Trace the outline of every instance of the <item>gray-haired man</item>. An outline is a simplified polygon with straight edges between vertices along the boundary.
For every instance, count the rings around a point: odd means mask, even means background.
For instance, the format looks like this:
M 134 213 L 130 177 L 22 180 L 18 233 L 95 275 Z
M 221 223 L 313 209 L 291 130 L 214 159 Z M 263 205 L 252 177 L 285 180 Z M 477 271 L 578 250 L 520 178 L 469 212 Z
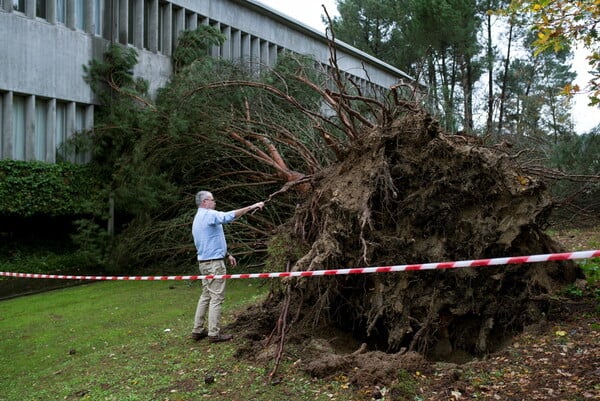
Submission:
M 225 257 L 233 267 L 237 265 L 236 259 L 228 252 L 223 227 L 237 218 L 253 210 L 264 208 L 264 202 L 259 202 L 243 208 L 226 212 L 222 212 L 215 210 L 216 203 L 211 192 L 201 191 L 196 194 L 196 203 L 198 207 L 192 226 L 192 232 L 197 253 L 200 275 L 219 275 L 226 274 Z M 202 284 L 202 292 L 197 305 L 194 324 L 192 331 L 192 339 L 199 340 L 208 336 L 210 342 L 221 342 L 231 340 L 233 335 L 221 333 L 220 328 L 221 307 L 224 300 L 225 279 L 203 279 Z M 208 331 L 204 328 L 206 313 L 208 312 Z

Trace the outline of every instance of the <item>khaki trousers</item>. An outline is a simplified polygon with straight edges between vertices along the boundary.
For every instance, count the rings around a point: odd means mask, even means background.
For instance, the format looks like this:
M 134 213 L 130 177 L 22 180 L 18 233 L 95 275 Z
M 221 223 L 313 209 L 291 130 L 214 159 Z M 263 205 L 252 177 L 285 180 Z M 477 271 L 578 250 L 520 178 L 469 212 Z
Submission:
M 208 336 L 219 336 L 220 330 L 221 307 L 224 301 L 224 295 L 226 284 L 226 279 L 202 279 L 202 291 L 196 308 L 194 325 L 192 333 L 201 333 L 204 329 L 205 319 L 208 314 Z M 203 262 L 199 263 L 200 275 L 219 275 L 226 274 L 226 268 L 224 260 Z

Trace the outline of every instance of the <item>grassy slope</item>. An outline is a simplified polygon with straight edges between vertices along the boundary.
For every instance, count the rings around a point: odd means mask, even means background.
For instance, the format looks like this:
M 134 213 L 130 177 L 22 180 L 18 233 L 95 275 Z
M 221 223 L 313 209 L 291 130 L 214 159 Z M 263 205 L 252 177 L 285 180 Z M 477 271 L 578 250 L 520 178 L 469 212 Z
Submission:
M 206 340 L 196 343 L 188 338 L 200 287 L 199 282 L 103 282 L 0 302 L 0 401 L 53 400 L 190 400 L 205 397 L 227 400 L 252 400 L 305 399 L 316 400 L 351 399 L 342 383 L 316 382 L 305 376 L 298 375 L 275 386 L 268 384 L 267 375 L 271 368 L 267 366 L 254 366 L 236 359 L 233 354 L 243 340 L 240 332 L 231 343 L 211 345 Z M 266 293 L 268 286 L 255 280 L 233 280 L 228 283 L 228 292 L 225 306 L 224 325 L 233 318 L 235 309 L 254 302 Z M 284 373 L 294 369 L 291 361 L 285 361 L 280 371 Z M 215 383 L 208 385 L 203 381 L 207 375 L 215 376 Z
M 327 381 L 313 380 L 295 369 L 293 359 L 285 359 L 279 371 L 283 380 L 277 385 L 268 384 L 267 376 L 272 367 L 265 364 L 252 364 L 235 358 L 234 353 L 243 342 L 242 333 L 237 333 L 234 342 L 212 345 L 204 341 L 196 343 L 188 339 L 194 311 L 200 289 L 200 282 L 126 282 L 105 282 L 35 295 L 0 302 L 0 401 L 57 400 L 156 400 L 167 401 L 204 399 L 229 400 L 369 400 L 373 395 L 353 391 L 343 376 Z M 253 280 L 230 280 L 224 315 L 224 324 L 233 319 L 237 310 L 260 299 L 267 292 L 268 282 Z M 583 233 L 570 231 L 552 233 L 570 250 L 597 249 L 600 239 L 598 229 Z M 207 374 L 215 377 L 214 384 L 204 384 Z

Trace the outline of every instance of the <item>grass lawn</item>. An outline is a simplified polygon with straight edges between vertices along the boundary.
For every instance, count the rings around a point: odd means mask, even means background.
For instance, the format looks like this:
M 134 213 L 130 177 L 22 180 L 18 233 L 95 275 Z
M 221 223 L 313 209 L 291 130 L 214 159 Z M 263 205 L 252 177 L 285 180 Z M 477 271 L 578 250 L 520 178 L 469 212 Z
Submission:
M 170 281 L 155 282 L 147 281 L 102 282 L 13 299 L 0 302 L 0 401 L 53 400 L 81 400 L 152 401 L 212 399 L 221 400 L 345 400 L 353 398 L 343 381 L 321 382 L 295 371 L 293 361 L 284 361 L 279 371 L 284 379 L 276 386 L 267 381 L 270 366 L 255 366 L 234 357 L 235 351 L 243 342 L 242 333 L 236 333 L 233 342 L 210 345 L 207 341 L 195 342 L 189 339 L 195 306 L 200 292 L 200 282 Z M 229 280 L 223 318 L 224 326 L 234 318 L 236 311 L 263 298 L 268 290 L 268 282 L 256 280 Z M 205 384 L 205 378 L 210 375 L 216 379 L 213 384 Z

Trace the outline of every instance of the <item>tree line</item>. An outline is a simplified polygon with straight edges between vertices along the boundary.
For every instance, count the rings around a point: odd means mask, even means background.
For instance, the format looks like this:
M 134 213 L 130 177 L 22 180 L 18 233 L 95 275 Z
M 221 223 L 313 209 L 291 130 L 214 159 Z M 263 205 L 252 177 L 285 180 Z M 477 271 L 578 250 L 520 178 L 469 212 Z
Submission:
M 334 18 L 331 28 L 338 39 L 348 43 L 407 72 L 428 87 L 427 107 L 448 132 L 476 136 L 487 144 L 501 144 L 523 160 L 524 164 L 552 181 L 565 178 L 551 169 L 580 177 L 555 184 L 553 190 L 564 206 L 574 213 L 586 211 L 597 217 L 598 204 L 585 194 L 597 194 L 600 163 L 598 156 L 598 126 L 586 133 L 576 133 L 572 116 L 573 94 L 583 92 L 588 94 L 590 105 L 597 106 L 599 102 L 600 48 L 595 27 L 600 17 L 600 6 L 594 1 L 565 2 L 561 1 L 521 0 L 338 0 L 337 5 L 339 16 Z M 590 53 L 588 60 L 593 79 L 587 83 L 575 83 L 576 74 L 572 69 L 573 50 L 578 45 Z

